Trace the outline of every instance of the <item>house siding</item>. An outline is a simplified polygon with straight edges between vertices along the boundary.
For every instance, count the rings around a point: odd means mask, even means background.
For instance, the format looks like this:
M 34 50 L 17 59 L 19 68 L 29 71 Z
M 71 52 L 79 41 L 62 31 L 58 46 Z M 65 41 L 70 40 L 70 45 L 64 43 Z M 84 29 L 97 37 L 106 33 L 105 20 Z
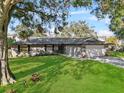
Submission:
M 37 38 L 35 39 L 31 39 L 27 41 L 20 41 L 16 42 L 16 44 L 14 45 L 21 46 L 25 45 L 27 46 L 29 51 L 34 54 L 38 54 L 37 52 L 42 52 L 39 54 L 45 53 L 54 53 L 65 54 L 72 57 L 80 57 L 78 58 L 87 57 L 91 57 L 104 56 L 106 51 L 105 46 L 108 46 L 108 44 L 105 44 L 105 42 L 100 41 L 94 38 Z M 32 50 L 37 50 L 35 51 Z M 19 48 L 18 49 L 19 51 Z
M 86 51 L 87 57 L 98 57 L 105 56 L 106 50 L 104 45 L 86 45 Z
M 77 57 L 81 57 L 81 53 L 84 51 L 85 51 L 84 45 L 83 47 L 82 45 L 80 46 L 67 45 L 66 47 L 65 45 L 65 54 L 69 56 Z
M 72 57 L 79 57 L 79 58 L 83 57 L 82 54 L 84 52 L 85 52 L 85 56 L 88 57 L 97 57 L 104 56 L 106 51 L 104 47 L 104 45 L 89 45 L 81 46 L 83 45 L 79 46 L 77 46 L 69 45 L 65 47 L 65 54 Z

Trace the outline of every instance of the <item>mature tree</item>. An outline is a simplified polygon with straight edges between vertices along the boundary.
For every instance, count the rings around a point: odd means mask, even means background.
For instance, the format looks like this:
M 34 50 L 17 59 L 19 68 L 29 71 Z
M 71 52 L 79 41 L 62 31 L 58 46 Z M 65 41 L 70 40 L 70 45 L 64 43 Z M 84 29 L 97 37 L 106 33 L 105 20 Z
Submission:
M 28 38 L 33 35 L 33 31 L 29 29 L 27 30 L 26 30 L 18 32 L 18 35 L 20 39 L 26 40 L 30 39 Z
M 27 26 L 33 27 L 33 25 L 34 23 L 47 24 L 50 22 L 54 22 L 55 24 L 59 26 L 60 25 L 64 25 L 67 13 L 67 7 L 70 5 L 72 5 L 76 7 L 79 6 L 86 6 L 91 5 L 91 0 L 23 0 L 0 0 L 0 30 L 1 36 L 0 38 L 2 42 L 1 41 L 0 54 L 0 81 L 1 85 L 5 85 L 9 83 L 14 83 L 15 81 L 11 72 L 9 68 L 8 61 L 8 52 L 7 35 L 7 31 L 8 25 L 10 21 L 10 20 L 13 16 L 16 20 L 17 17 L 21 22 Z
M 33 33 L 32 29 L 24 25 L 18 25 L 15 30 L 16 30 L 17 34 L 19 38 L 24 40 L 28 40 L 29 37 L 33 35 Z
M 58 35 L 57 33 L 57 36 L 64 37 L 76 37 L 87 38 L 88 37 L 97 38 L 97 35 L 96 34 L 93 30 L 93 29 L 88 26 L 88 24 L 84 21 L 80 21 L 78 22 L 72 22 L 71 24 L 64 27 Z
M 46 37 L 47 29 L 42 27 L 40 24 L 35 28 L 33 30 L 33 35 L 31 36 L 38 37 Z
M 5 85 L 9 83 L 14 83 L 15 81 L 13 78 L 13 76 L 9 68 L 8 61 L 8 57 L 7 53 L 8 55 L 8 51 L 7 36 L 7 29 L 10 19 L 11 15 L 10 17 L 11 10 L 12 8 L 15 4 L 20 2 L 20 0 L 0 0 L 0 31 L 1 35 L 0 39 L 1 39 L 0 56 L 0 67 L 1 65 L 0 70 L 0 75 L 1 85 Z
M 106 14 L 110 19 L 110 24 L 109 26 L 112 31 L 120 38 L 123 38 L 124 40 L 124 23 L 122 19 L 124 16 L 124 0 L 95 0 L 95 4 L 97 4 L 97 5 L 94 10 L 93 12 L 98 18 L 102 18 L 106 17 Z

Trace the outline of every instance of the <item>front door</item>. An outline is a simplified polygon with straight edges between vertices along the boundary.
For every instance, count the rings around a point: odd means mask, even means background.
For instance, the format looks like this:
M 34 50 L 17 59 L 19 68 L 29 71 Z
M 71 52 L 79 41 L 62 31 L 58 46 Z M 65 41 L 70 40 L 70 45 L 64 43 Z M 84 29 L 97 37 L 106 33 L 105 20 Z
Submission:
M 58 52 L 62 54 L 64 54 L 64 49 L 65 51 L 64 46 L 65 45 L 59 45 L 58 48 Z

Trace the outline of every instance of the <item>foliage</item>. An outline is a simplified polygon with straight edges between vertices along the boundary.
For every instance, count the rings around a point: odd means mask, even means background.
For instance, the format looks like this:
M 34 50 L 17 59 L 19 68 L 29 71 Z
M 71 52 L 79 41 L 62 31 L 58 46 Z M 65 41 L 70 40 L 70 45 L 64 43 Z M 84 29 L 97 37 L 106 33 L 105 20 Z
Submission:
M 115 32 L 115 33 L 119 39 L 124 39 L 124 27 L 120 28 Z
M 118 43 L 119 39 L 116 37 L 114 36 L 110 36 L 112 37 L 108 37 L 106 40 L 107 43 L 112 43 L 110 44 L 118 45 Z
M 107 16 L 109 17 L 110 21 L 110 25 L 109 26 L 112 31 L 115 32 L 116 35 L 121 38 L 124 38 L 123 36 L 124 34 L 122 30 L 119 30 L 123 28 L 124 24 L 123 20 L 122 19 L 124 16 L 124 0 L 96 0 L 97 5 L 93 12 L 98 18 L 103 18 Z
M 40 25 L 39 25 L 34 29 L 33 33 L 34 31 L 33 36 L 36 37 L 46 37 L 46 32 L 49 31 L 45 28 L 44 28 Z
M 18 34 L 18 36 L 22 39 L 28 39 L 28 37 L 29 37 L 34 33 L 30 30 L 25 30 L 27 31 L 20 31 Z
M 79 7 L 83 6 L 88 7 L 86 6 L 91 6 L 92 4 L 92 0 L 73 0 L 72 5 L 75 7 L 81 6 Z
M 117 67 L 111 65 L 98 62 L 99 61 L 87 60 L 81 61 L 70 58 L 68 58 L 61 56 L 44 56 L 40 57 L 19 58 L 15 59 L 10 59 L 10 66 L 16 77 L 18 81 L 15 84 L 4 87 L 0 87 L 0 93 L 4 93 L 6 91 L 11 89 L 16 90 L 17 93 L 63 93 L 83 93 L 85 90 L 85 93 L 123 93 L 124 89 L 123 87 L 124 85 L 124 70 Z M 31 81 L 30 78 L 31 77 L 33 73 L 39 73 L 42 77 L 42 79 L 36 83 Z M 24 81 L 27 81 L 27 86 L 24 85 Z
M 108 51 L 107 54 L 107 56 L 117 57 L 122 58 L 124 58 L 124 52 L 112 51 Z
M 19 25 L 16 27 L 16 31 L 19 37 L 19 38 L 24 39 L 29 39 L 27 38 L 33 35 L 33 31 L 28 27 L 24 25 Z
M 92 2 L 92 0 L 36 0 L 38 1 L 34 0 L 25 0 L 22 2 L 16 4 L 18 5 L 13 6 L 13 8 L 11 9 L 15 10 L 11 12 L 12 18 L 11 23 L 12 23 L 16 20 L 14 19 L 19 19 L 20 22 L 27 26 L 34 27 L 38 26 L 39 24 L 43 26 L 43 25 L 46 26 L 51 26 L 51 24 L 53 24 L 57 27 L 62 27 L 66 25 L 67 23 L 66 18 L 67 20 L 68 14 L 68 8 L 71 6 L 77 7 L 82 6 L 87 7 L 91 6 Z
M 62 19 L 62 16 L 64 17 L 66 17 L 62 15 L 64 15 L 65 11 L 63 10 L 67 7 L 64 7 L 64 2 L 63 2 L 60 0 L 53 0 L 55 1 L 47 0 L 36 0 L 38 1 L 32 0 L 27 0 L 29 1 L 24 1 L 20 3 L 17 4 L 14 9 L 15 9 L 13 13 L 12 12 L 12 16 L 15 18 L 18 18 L 21 22 L 27 26 L 31 26 L 29 27 L 34 26 L 40 24 L 48 24 L 50 22 L 56 22 L 54 23 L 58 24 L 57 22 L 59 21 L 61 25 L 61 20 L 57 20 L 59 19 Z
M 81 21 L 77 22 L 73 22 L 69 25 L 64 27 L 60 33 L 59 35 L 58 33 L 58 37 L 60 35 L 62 37 L 80 37 L 84 38 L 89 37 L 97 38 L 97 36 L 95 32 L 91 29 L 85 21 Z
M 16 40 L 12 38 L 8 38 L 8 46 L 10 46 L 14 44 L 15 44 Z

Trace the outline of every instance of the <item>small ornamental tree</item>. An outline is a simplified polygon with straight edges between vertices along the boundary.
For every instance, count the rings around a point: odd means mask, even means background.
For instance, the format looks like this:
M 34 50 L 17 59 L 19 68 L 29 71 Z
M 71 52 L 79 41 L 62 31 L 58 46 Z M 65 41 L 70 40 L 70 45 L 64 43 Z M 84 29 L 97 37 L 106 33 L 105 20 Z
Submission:
M 108 43 L 110 43 L 114 45 L 119 45 L 119 39 L 117 37 L 113 36 L 109 37 L 106 39 L 107 44 Z

